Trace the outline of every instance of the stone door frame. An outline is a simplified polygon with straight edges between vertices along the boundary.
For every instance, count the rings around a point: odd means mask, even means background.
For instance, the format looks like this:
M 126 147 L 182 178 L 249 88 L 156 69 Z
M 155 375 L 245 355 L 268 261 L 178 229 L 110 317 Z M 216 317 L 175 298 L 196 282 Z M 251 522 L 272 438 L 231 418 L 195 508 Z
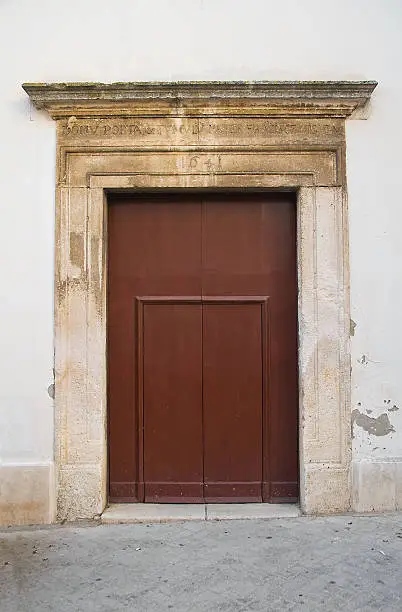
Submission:
M 349 510 L 351 497 L 351 443 L 348 230 L 345 167 L 345 118 L 364 118 L 364 108 L 376 84 L 372 82 L 328 82 L 188 83 L 52 84 L 25 84 L 24 88 L 37 108 L 47 110 L 57 123 L 55 283 L 55 449 L 57 518 L 71 520 L 101 515 L 107 503 L 107 356 L 106 352 L 107 192 L 113 190 L 257 190 L 288 189 L 297 191 L 297 259 L 299 292 L 300 484 L 301 506 L 304 513 L 331 513 Z

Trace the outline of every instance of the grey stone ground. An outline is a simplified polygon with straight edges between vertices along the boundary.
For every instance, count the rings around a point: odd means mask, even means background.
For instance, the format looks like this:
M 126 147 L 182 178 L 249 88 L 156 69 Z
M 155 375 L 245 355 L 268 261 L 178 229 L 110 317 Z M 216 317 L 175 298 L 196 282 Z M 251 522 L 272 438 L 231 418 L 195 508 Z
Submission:
M 69 526 L 29 529 L 4 529 L 0 534 L 0 612 L 110 612 L 123 610 L 156 611 L 265 611 L 363 611 L 402 611 L 402 515 L 374 517 L 344 517 L 283 519 L 132 525 Z

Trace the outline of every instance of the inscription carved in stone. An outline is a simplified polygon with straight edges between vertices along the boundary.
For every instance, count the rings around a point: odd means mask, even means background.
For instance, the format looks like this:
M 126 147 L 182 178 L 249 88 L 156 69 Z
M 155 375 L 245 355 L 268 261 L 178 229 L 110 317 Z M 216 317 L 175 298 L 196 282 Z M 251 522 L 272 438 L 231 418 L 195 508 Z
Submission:
M 78 123 L 67 124 L 63 126 L 62 136 L 65 137 L 73 136 L 98 137 L 100 138 L 118 136 L 144 136 L 154 134 L 158 134 L 162 135 L 162 130 L 161 126 L 149 125 L 144 125 L 136 123 L 131 124 L 115 123 L 105 123 L 92 122 L 84 124 Z
M 78 140 L 149 141 L 162 143 L 171 141 L 182 142 L 187 140 L 192 143 L 209 142 L 213 143 L 219 138 L 231 144 L 239 141 L 268 143 L 287 142 L 295 144 L 304 142 L 336 145 L 343 142 L 343 126 L 337 119 L 308 119 L 302 122 L 297 119 L 263 118 L 246 119 L 242 118 L 170 118 L 155 118 L 87 119 L 70 118 L 59 122 L 59 133 L 61 138 L 69 141 Z
M 163 124 L 159 124 L 154 121 L 150 122 L 144 122 L 126 123 L 128 122 L 108 123 L 92 122 L 84 123 L 78 122 L 68 123 L 62 127 L 62 137 L 96 137 L 100 138 L 109 137 L 127 136 L 140 137 L 152 135 L 156 135 L 170 137 L 176 135 L 190 136 L 191 135 L 234 135 L 238 136 L 259 132 L 255 125 L 251 124 L 248 126 L 242 122 L 237 125 L 233 123 L 201 123 L 197 120 L 189 120 L 179 124 L 174 122 L 170 123 L 166 120 Z M 272 130 L 273 126 L 269 126 Z
M 190 172 L 205 172 L 209 173 L 222 172 L 222 155 L 208 156 L 194 155 L 189 158 L 188 164 Z

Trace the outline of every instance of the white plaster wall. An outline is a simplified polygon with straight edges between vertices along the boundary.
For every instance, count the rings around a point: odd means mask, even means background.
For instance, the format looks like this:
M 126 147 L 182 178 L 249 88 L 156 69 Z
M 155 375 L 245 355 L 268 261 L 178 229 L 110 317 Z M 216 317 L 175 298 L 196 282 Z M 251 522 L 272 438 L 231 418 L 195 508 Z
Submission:
M 402 222 L 402 119 L 402 4 L 400 0 L 281 0 L 67 0 L 0 0 L 0 179 L 1 190 L 0 259 L 1 263 L 0 306 L 0 459 L 4 464 L 43 463 L 52 460 L 53 432 L 53 406 L 46 390 L 52 379 L 53 348 L 52 343 L 54 163 L 55 138 L 53 121 L 31 109 L 19 84 L 28 81 L 221 80 L 377 79 L 380 83 L 373 97 L 369 121 L 350 121 L 347 125 L 352 317 L 357 324 L 352 342 L 352 406 L 374 418 L 394 405 L 401 408 L 387 414 L 396 432 L 383 436 L 370 435 L 360 427 L 355 427 L 354 459 L 402 457 L 402 239 L 400 229 Z

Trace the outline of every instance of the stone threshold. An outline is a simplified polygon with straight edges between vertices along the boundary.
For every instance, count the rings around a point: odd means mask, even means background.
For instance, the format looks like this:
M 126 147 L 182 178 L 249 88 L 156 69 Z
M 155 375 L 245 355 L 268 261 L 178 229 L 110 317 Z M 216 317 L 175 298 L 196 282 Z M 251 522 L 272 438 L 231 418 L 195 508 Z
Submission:
M 297 504 L 279 504 L 257 503 L 231 504 L 163 504 L 141 503 L 123 504 L 112 504 L 106 508 L 101 517 L 101 522 L 105 524 L 134 523 L 154 523 L 195 520 L 204 521 L 211 520 L 260 519 L 294 518 L 301 515 L 300 508 Z

